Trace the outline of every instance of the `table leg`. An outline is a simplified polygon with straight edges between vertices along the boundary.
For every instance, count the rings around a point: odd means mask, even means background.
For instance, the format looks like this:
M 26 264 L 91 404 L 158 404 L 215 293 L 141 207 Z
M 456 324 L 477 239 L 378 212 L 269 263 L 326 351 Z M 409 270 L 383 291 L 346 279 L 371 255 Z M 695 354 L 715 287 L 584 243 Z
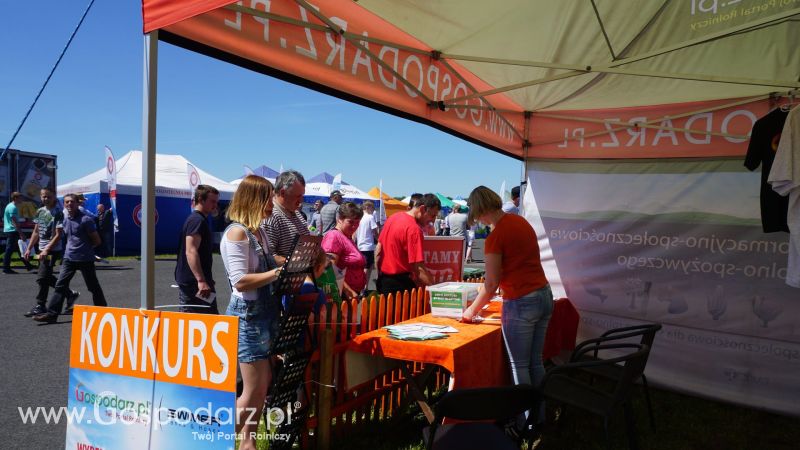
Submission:
M 428 379 L 433 372 L 436 366 L 432 364 L 427 364 L 422 372 L 415 378 L 411 369 L 413 363 L 406 363 L 400 365 L 403 374 L 409 387 L 409 393 L 414 400 L 416 400 L 419 406 L 426 418 L 429 424 L 434 422 L 435 416 L 429 404 L 420 385 L 424 387 Z

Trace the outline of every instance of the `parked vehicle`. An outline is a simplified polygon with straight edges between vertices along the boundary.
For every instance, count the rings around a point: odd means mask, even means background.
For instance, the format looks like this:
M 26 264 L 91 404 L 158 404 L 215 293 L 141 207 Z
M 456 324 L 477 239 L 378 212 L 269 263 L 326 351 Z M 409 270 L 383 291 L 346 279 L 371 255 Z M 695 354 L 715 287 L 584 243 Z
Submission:
M 0 161 L 0 211 L 4 210 L 9 201 L 10 194 L 16 191 L 21 193 L 24 200 L 19 209 L 21 230 L 26 235 L 32 231 L 34 225 L 32 220 L 37 208 L 41 207 L 40 196 L 40 188 L 49 187 L 55 192 L 57 184 L 56 176 L 57 168 L 57 155 L 36 153 L 10 149 Z M 5 241 L 5 235 L 0 227 L 0 241 Z M 2 214 L 0 214 L 0 225 L 2 225 Z

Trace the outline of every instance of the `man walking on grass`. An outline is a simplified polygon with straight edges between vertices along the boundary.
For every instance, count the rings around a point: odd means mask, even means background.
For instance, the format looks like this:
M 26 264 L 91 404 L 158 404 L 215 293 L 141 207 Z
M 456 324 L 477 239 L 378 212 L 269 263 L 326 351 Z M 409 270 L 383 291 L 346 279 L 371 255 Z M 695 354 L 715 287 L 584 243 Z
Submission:
M 67 307 L 64 314 L 72 313 L 71 291 L 69 285 L 76 272 L 80 271 L 93 298 L 94 306 L 108 306 L 96 275 L 94 247 L 100 246 L 101 240 L 96 230 L 93 218 L 79 211 L 78 197 L 74 194 L 66 194 L 64 198 L 64 206 L 66 211 L 63 228 L 66 245 L 63 262 L 59 276 L 55 286 L 55 291 L 50 298 L 47 305 L 47 312 L 33 317 L 38 322 L 55 323 L 67 298 Z

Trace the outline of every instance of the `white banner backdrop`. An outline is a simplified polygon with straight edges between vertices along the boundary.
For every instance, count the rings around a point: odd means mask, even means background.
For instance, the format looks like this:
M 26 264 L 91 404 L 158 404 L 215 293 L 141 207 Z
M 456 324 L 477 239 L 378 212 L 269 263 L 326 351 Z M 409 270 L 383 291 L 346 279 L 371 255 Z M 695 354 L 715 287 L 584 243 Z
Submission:
M 785 285 L 788 245 L 787 233 L 762 233 L 759 208 L 760 174 L 745 171 L 740 160 L 673 161 L 527 161 L 529 184 L 536 199 L 525 197 L 526 216 L 553 253 L 564 289 L 581 313 L 580 339 L 595 337 L 607 329 L 652 321 L 665 324 L 656 341 L 647 368 L 648 379 L 681 391 L 800 416 L 800 290 Z

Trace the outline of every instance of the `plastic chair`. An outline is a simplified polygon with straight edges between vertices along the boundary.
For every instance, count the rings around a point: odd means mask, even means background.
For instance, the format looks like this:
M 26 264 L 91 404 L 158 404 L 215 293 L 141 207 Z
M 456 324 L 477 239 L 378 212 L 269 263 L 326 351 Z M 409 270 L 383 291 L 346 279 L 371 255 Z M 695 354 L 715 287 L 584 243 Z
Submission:
M 585 353 L 595 350 L 630 350 L 627 354 L 618 357 L 599 360 L 572 362 L 553 368 L 544 377 L 540 389 L 546 400 L 573 407 L 595 414 L 603 418 L 606 441 L 609 444 L 608 421 L 620 406 L 625 413 L 627 435 L 630 448 L 635 450 L 638 446 L 636 436 L 634 416 L 630 404 L 630 394 L 635 380 L 642 375 L 650 349 L 648 345 L 634 344 L 607 344 L 583 349 L 576 355 L 578 359 Z M 573 376 L 575 371 L 596 367 L 610 366 L 621 364 L 622 372 L 612 391 L 604 391 Z
M 444 418 L 468 421 L 490 421 L 499 422 L 514 418 L 526 411 L 534 408 L 541 394 L 531 385 L 510 386 L 454 390 L 447 393 L 434 405 L 435 418 L 431 426 L 423 431 L 428 450 L 493 450 L 518 449 L 519 445 L 493 422 L 472 422 L 441 425 Z
M 647 346 L 652 349 L 655 336 L 662 327 L 660 323 L 649 324 L 625 327 L 608 330 L 599 337 L 581 342 L 574 350 L 570 359 L 571 362 L 600 360 L 597 349 L 600 344 L 640 337 L 639 343 Z M 613 380 L 619 379 L 623 370 L 622 366 L 616 365 L 604 365 L 602 366 L 587 367 L 584 371 L 593 375 Z M 641 375 L 642 387 L 647 407 L 651 427 L 655 429 L 655 419 L 646 376 L 643 372 Z M 583 350 L 591 346 L 595 351 L 590 355 Z

